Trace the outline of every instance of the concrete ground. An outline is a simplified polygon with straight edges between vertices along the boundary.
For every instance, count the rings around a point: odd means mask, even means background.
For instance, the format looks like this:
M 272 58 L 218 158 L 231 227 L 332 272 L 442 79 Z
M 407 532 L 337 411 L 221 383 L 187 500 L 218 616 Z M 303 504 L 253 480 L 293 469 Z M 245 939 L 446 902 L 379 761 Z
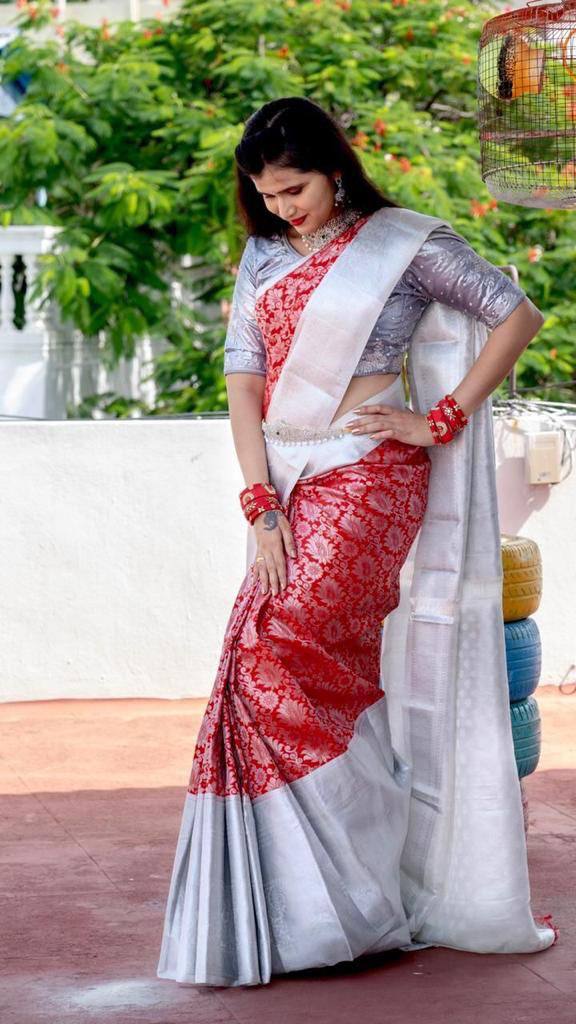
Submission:
M 200 989 L 155 978 L 165 897 L 195 738 L 205 701 L 124 700 L 23 702 L 0 705 L 0 1024 L 348 1024 L 576 1024 L 576 695 L 541 686 L 537 692 L 544 725 L 544 748 L 538 771 L 526 780 L 530 814 L 529 849 L 534 914 L 551 914 L 560 929 L 560 942 L 542 953 L 527 955 L 478 955 L 439 948 L 377 956 L 361 962 L 274 978 L 268 986 L 238 989 Z

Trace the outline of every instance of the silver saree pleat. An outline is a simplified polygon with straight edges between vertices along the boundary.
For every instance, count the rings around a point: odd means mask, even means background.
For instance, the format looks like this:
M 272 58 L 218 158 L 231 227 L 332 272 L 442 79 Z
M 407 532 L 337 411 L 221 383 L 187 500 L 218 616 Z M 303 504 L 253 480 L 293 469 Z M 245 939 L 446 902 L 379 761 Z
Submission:
M 253 985 L 269 981 L 272 974 L 347 961 L 364 953 L 395 949 L 411 942 L 400 890 L 400 858 L 407 828 L 411 769 L 392 751 L 385 698 L 362 713 L 347 751 L 303 778 L 251 801 L 247 796 L 186 795 L 169 899 L 169 914 L 163 937 L 158 976 L 198 984 L 221 986 Z

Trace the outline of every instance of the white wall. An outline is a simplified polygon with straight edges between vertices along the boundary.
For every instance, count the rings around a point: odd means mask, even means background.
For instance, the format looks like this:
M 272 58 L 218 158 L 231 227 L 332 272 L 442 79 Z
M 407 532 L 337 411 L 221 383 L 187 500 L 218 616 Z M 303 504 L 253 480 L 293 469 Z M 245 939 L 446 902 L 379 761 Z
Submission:
M 237 500 L 243 482 L 234 451 L 228 418 L 199 420 L 0 422 L 0 458 L 3 480 L 0 508 L 0 699 L 7 701 L 75 697 L 175 697 L 208 695 L 212 686 L 227 618 L 244 574 L 247 527 Z M 535 617 L 542 632 L 544 660 L 542 682 L 558 683 L 576 657 L 574 615 L 576 604 L 576 469 L 563 484 L 525 488 L 519 459 L 522 439 L 497 421 L 499 500 L 502 530 L 534 537 L 542 549 L 544 568 L 544 599 Z
M 228 610 L 243 575 L 246 529 L 237 498 L 243 483 L 230 438 L 228 420 L 74 421 L 0 424 L 0 463 L 4 469 L 0 511 L 0 700 L 98 696 L 195 696 L 208 693 Z

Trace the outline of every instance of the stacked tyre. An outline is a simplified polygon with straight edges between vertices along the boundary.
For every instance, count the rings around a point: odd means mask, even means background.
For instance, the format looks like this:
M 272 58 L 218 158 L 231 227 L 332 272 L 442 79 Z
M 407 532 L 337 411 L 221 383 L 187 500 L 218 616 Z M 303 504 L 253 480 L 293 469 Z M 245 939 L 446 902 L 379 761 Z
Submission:
M 530 617 L 539 607 L 542 591 L 542 568 L 540 552 L 536 543 L 529 538 L 502 534 L 501 541 L 503 576 L 503 611 L 511 718 L 516 762 L 520 780 L 535 771 L 539 760 L 541 747 L 541 724 L 538 704 L 533 695 L 540 678 L 542 654 L 540 634 L 535 620 Z M 523 789 L 525 822 L 527 828 L 527 800 Z

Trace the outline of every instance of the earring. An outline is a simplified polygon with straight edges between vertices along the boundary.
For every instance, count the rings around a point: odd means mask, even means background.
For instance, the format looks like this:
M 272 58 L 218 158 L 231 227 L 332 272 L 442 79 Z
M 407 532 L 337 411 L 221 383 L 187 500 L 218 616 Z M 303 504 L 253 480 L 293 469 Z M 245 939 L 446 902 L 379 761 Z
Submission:
M 337 190 L 334 196 L 334 201 L 335 205 L 343 204 L 346 196 L 346 192 L 344 188 L 343 189 L 342 177 L 339 175 L 334 179 L 337 186 Z

